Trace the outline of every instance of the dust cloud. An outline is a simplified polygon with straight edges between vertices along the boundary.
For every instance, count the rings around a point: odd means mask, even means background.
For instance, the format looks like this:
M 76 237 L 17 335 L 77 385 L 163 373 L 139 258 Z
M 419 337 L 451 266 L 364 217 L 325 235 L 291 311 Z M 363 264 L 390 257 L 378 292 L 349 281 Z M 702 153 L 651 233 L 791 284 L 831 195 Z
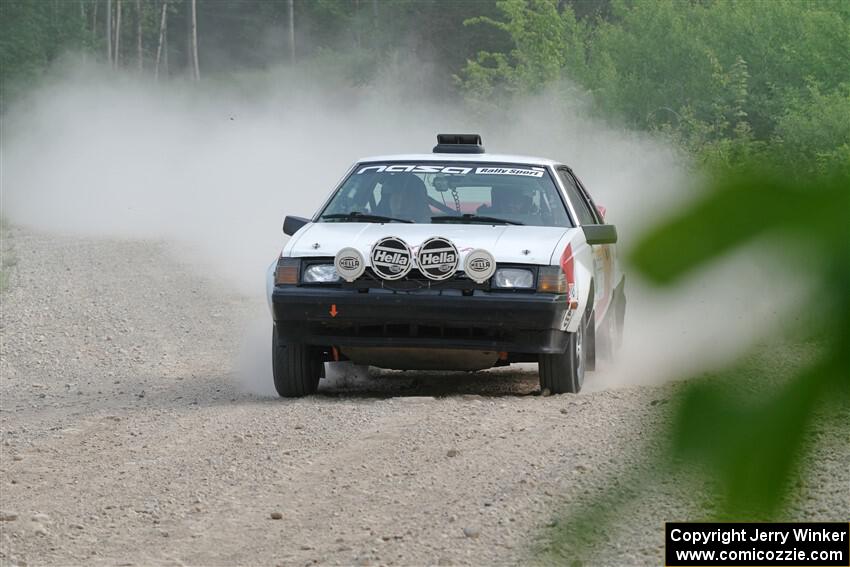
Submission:
M 263 297 L 265 270 L 285 242 L 280 227 L 286 213 L 310 217 L 353 161 L 366 155 L 430 152 L 437 132 L 478 132 L 490 152 L 546 156 L 568 163 L 608 211 L 608 221 L 618 225 L 622 255 L 645 227 L 695 195 L 699 184 L 686 157 L 664 141 L 592 118 L 587 99 L 561 90 L 522 100 L 508 109 L 470 111 L 459 101 L 427 101 L 416 95 L 421 77 L 383 76 L 374 83 L 356 88 L 335 83 L 332 79 L 282 70 L 196 84 L 178 82 L 154 83 L 149 79 L 86 65 L 57 72 L 2 119 L 2 213 L 13 223 L 59 234 L 75 233 L 108 238 L 148 239 L 167 243 L 177 256 L 236 291 L 256 299 L 258 316 L 244 332 L 234 329 L 234 339 L 248 337 L 237 365 L 242 386 L 257 393 L 270 393 L 270 322 Z M 797 295 L 793 292 L 765 294 L 765 283 L 774 277 L 769 268 L 756 267 L 747 257 L 737 257 L 696 276 L 676 291 L 653 291 L 629 273 L 626 342 L 620 361 L 587 380 L 589 389 L 663 380 L 735 352 L 760 336 Z

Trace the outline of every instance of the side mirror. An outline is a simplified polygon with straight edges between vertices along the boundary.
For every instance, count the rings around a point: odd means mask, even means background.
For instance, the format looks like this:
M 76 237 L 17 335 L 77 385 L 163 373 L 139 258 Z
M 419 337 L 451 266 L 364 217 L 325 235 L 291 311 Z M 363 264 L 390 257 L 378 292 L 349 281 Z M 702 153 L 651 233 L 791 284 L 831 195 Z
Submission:
M 293 235 L 301 228 L 310 222 L 310 220 L 302 217 L 292 216 L 286 216 L 283 223 L 283 233 L 289 236 Z
M 596 207 L 601 219 L 604 221 L 607 210 L 606 207 L 597 204 Z
M 586 240 L 589 245 L 610 244 L 616 244 L 618 237 L 615 225 L 603 224 L 590 224 L 588 225 L 583 225 L 582 229 L 585 235 Z

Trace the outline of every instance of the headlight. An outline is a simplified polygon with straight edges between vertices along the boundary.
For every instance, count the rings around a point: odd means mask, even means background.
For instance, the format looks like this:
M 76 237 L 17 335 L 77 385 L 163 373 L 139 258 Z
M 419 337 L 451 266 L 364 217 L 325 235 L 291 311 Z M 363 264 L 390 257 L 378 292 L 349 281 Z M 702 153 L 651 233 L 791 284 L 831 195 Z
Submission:
M 534 277 L 531 270 L 518 268 L 501 268 L 496 271 L 493 282 L 494 287 L 501 288 L 512 288 L 529 289 L 533 287 L 534 283 Z
M 340 277 L 333 264 L 314 264 L 307 267 L 303 274 L 302 279 L 302 283 L 334 283 L 339 281 Z

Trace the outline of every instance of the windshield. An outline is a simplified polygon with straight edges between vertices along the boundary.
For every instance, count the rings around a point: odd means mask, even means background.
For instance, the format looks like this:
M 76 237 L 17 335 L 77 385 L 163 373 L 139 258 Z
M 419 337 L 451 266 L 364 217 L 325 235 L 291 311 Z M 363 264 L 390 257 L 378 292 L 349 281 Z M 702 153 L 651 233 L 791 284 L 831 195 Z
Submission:
M 571 226 L 562 200 L 548 171 L 542 167 L 512 164 L 472 163 L 407 162 L 403 163 L 362 163 L 357 165 L 318 217 L 319 222 L 410 222 L 421 223 L 444 222 L 503 224 L 519 224 L 537 226 Z

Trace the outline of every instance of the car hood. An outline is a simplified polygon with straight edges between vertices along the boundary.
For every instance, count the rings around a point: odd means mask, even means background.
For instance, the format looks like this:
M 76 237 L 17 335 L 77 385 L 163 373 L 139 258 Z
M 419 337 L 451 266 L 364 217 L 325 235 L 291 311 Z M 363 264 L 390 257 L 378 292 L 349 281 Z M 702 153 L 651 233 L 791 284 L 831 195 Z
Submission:
M 312 223 L 302 228 L 289 242 L 284 249 L 284 255 L 295 257 L 333 256 L 343 247 L 352 247 L 358 250 L 368 259 L 373 244 L 383 237 L 394 236 L 402 239 L 414 250 L 430 237 L 440 236 L 451 240 L 462 254 L 479 247 L 493 254 L 497 262 L 548 265 L 558 243 L 569 229 L 561 227 L 549 227 L 473 224 L 335 223 Z

